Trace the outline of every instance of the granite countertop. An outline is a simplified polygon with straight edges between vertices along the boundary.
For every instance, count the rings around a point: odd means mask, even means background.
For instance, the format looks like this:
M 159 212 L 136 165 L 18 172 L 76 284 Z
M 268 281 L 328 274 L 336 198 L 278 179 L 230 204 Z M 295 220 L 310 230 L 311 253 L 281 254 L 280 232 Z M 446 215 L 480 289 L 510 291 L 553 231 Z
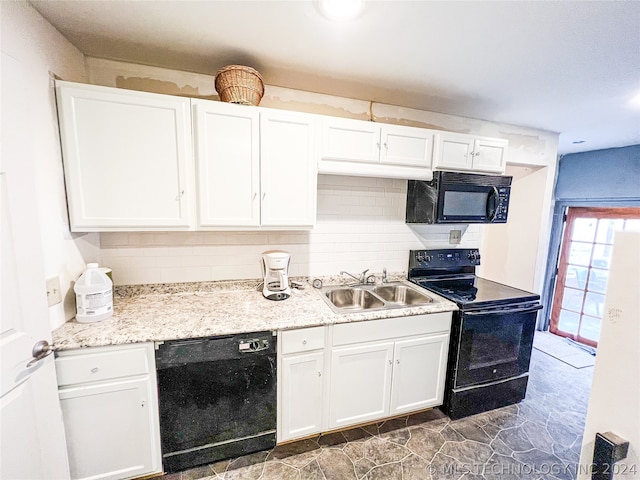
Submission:
M 456 304 L 429 292 L 435 301 L 423 306 L 344 314 L 335 313 L 321 297 L 321 291 L 312 287 L 305 278 L 300 280 L 306 287 L 302 290 L 292 288 L 291 297 L 284 301 L 272 301 L 264 298 L 258 289 L 259 281 L 235 281 L 129 286 L 115 287 L 114 292 L 114 315 L 109 319 L 93 323 L 79 323 L 74 318 L 53 331 L 53 346 L 56 351 L 78 348 L 201 337 L 271 330 L 289 329 L 457 310 Z M 328 276 L 329 284 L 337 285 L 345 280 Z

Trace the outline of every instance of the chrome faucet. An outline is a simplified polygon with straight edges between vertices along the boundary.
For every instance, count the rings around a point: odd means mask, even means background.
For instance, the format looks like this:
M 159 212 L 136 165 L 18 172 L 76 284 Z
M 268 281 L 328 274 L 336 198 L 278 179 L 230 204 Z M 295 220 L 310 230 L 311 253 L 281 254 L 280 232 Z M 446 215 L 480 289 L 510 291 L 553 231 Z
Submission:
M 386 267 L 383 267 L 383 270 L 382 283 L 388 283 L 387 271 Z
M 369 270 L 368 268 L 361 273 L 359 278 L 349 272 L 343 271 L 340 272 L 341 275 L 347 275 L 351 277 L 355 280 L 360 284 L 365 284 L 366 282 L 366 274 Z

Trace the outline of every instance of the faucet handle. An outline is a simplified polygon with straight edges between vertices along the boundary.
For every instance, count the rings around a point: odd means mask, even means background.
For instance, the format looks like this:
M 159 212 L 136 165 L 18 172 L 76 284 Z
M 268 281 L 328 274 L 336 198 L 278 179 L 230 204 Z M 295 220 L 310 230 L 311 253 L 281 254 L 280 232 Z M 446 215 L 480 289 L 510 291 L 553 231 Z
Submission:
M 370 269 L 365 269 L 361 274 L 360 279 L 360 283 L 366 283 L 366 274 L 369 270 Z
M 388 283 L 387 271 L 386 267 L 383 267 L 383 272 L 382 283 Z

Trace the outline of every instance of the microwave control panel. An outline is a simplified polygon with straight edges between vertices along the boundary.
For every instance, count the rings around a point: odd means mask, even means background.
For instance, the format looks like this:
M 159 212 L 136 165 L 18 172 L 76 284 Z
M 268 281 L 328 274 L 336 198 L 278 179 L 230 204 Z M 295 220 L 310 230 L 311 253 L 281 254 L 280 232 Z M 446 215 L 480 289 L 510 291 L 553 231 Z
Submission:
M 510 187 L 497 187 L 498 194 L 497 199 L 497 204 L 494 216 L 492 222 L 499 223 L 503 223 L 507 221 L 507 206 L 509 202 L 510 191 Z

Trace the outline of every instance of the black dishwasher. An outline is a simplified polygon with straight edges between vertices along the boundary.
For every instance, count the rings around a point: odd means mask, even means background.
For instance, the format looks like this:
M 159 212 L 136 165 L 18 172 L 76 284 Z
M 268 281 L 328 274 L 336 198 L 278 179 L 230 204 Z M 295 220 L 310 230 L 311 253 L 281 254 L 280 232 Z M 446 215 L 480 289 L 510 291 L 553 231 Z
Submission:
M 158 344 L 156 354 L 163 466 L 165 472 L 173 472 L 274 447 L 276 442 L 276 337 L 269 331 L 245 334 L 170 341 Z

